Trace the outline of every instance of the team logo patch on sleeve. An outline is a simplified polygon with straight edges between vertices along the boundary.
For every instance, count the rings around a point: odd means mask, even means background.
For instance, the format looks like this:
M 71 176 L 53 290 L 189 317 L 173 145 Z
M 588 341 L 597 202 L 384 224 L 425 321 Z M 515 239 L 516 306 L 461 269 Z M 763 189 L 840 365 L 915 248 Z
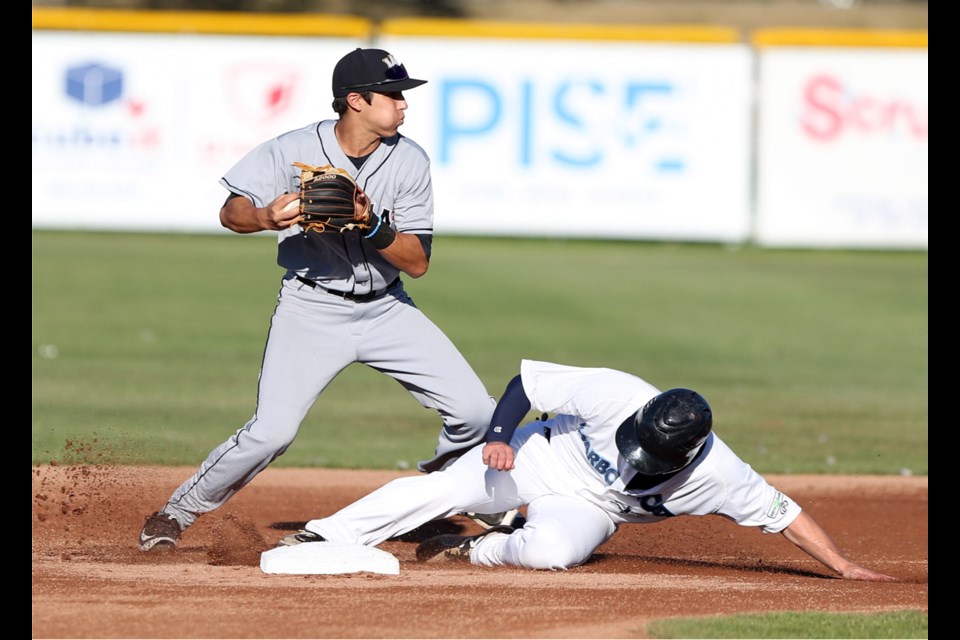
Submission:
M 775 518 L 778 514 L 782 515 L 786 513 L 788 507 L 788 503 L 781 491 L 777 491 L 774 496 L 773 500 L 767 514 L 768 518 Z

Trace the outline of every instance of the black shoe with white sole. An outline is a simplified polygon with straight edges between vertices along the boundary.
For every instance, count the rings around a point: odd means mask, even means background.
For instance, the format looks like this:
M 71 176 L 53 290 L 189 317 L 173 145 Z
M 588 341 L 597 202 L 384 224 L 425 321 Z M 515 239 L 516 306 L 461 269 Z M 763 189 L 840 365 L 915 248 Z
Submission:
M 505 526 L 494 526 L 479 534 L 471 536 L 464 536 L 449 534 L 441 535 L 430 538 L 418 545 L 416 552 L 417 561 L 424 562 L 469 561 L 470 553 L 477 544 L 479 540 L 490 534 L 499 533 L 510 534 L 515 530 L 511 527 Z

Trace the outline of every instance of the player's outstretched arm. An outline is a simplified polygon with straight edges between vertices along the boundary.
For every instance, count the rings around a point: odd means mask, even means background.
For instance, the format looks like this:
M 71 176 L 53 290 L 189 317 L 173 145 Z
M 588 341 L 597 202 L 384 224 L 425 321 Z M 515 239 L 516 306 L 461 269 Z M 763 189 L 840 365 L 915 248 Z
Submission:
M 804 510 L 799 515 L 782 533 L 788 540 L 838 574 L 844 579 L 870 581 L 898 581 L 895 577 L 872 571 L 850 561 L 845 556 L 827 532 Z

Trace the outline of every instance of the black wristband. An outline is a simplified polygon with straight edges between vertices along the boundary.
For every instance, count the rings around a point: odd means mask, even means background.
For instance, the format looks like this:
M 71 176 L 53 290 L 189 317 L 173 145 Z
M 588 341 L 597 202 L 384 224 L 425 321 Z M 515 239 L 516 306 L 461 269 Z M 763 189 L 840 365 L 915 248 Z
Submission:
M 372 245 L 379 250 L 385 249 L 393 243 L 396 237 L 396 232 L 382 217 L 371 211 L 371 216 L 377 219 L 372 231 L 362 237 L 369 240 Z

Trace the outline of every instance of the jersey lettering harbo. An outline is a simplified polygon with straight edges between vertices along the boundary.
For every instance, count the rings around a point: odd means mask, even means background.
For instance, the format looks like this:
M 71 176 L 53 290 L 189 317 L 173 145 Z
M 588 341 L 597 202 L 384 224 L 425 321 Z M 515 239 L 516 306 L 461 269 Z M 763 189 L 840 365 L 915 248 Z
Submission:
M 588 438 L 582 431 L 586 424 L 581 424 L 578 432 L 584 445 L 587 462 L 600 473 L 608 485 L 613 484 L 620 475 L 616 467 L 594 450 Z M 640 506 L 647 512 L 653 515 L 664 517 L 671 517 L 675 515 L 665 508 L 662 494 L 650 494 L 639 497 Z M 634 512 L 631 507 L 620 502 L 616 502 L 620 507 L 620 513 L 627 514 Z M 778 498 L 777 502 L 778 506 L 780 502 Z
M 587 462 L 597 470 L 601 474 L 608 485 L 612 484 L 619 477 L 619 473 L 615 465 L 611 463 L 594 450 L 589 440 L 584 434 L 582 429 L 586 424 L 581 424 L 581 428 L 578 432 L 584 444 Z

